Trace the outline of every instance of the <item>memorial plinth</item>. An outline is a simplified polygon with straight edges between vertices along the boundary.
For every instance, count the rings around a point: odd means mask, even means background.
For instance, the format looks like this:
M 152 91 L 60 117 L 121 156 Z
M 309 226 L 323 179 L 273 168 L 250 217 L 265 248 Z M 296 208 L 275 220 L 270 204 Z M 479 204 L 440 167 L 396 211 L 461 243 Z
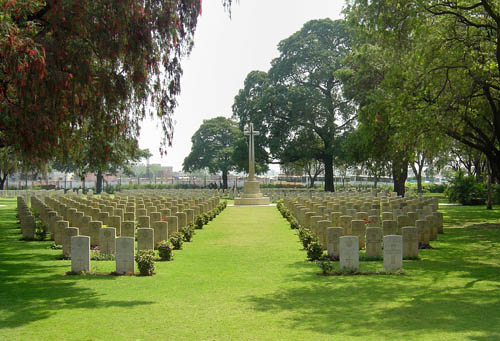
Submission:
M 260 134 L 259 132 L 253 130 L 253 124 L 251 123 L 248 131 L 245 131 L 245 135 L 249 135 L 249 176 L 248 180 L 244 184 L 244 188 L 242 197 L 235 198 L 234 205 L 267 205 L 271 203 L 269 197 L 264 197 L 260 191 L 260 186 L 259 182 L 255 179 L 255 170 L 254 147 L 254 141 L 253 137 Z
M 260 190 L 260 185 L 258 181 L 249 180 L 244 183 L 244 191 L 242 197 L 235 198 L 234 205 L 267 205 L 271 203 L 269 197 L 264 197 Z

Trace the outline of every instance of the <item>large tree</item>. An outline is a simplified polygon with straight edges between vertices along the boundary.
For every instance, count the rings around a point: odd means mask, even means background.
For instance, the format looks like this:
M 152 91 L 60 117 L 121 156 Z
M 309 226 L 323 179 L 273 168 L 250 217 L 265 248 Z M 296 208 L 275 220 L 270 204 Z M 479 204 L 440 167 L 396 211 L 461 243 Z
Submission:
M 222 172 L 223 187 L 227 189 L 228 183 L 227 179 L 229 171 L 235 169 L 236 165 L 234 158 L 234 152 L 237 141 L 243 139 L 243 134 L 238 128 L 236 122 L 224 117 L 217 117 L 212 119 L 206 120 L 202 124 L 192 137 L 192 145 L 190 154 L 184 159 L 183 168 L 184 172 L 189 172 L 201 169 L 208 169 L 210 173 L 214 174 Z
M 279 43 L 278 48 L 280 56 L 272 61 L 272 66 L 268 73 L 255 71 L 248 74 L 245 84 L 236 97 L 233 107 L 233 114 L 240 122 L 240 127 L 252 122 L 263 133 L 266 149 L 270 160 L 277 160 L 281 163 L 287 163 L 309 158 L 311 156 L 324 164 L 325 180 L 325 191 L 334 191 L 333 176 L 333 168 L 336 151 L 339 149 L 338 140 L 350 127 L 354 118 L 354 109 L 350 102 L 343 97 L 342 84 L 336 73 L 342 68 L 343 61 L 351 46 L 351 39 L 348 28 L 342 20 L 323 19 L 309 21 L 296 33 Z M 299 143 L 306 136 L 313 143 Z M 302 155 L 297 154 L 301 149 Z
M 98 133 L 93 137 L 99 147 L 91 151 L 102 165 L 111 157 L 111 150 L 102 147 L 114 139 L 112 135 L 124 135 L 135 139 L 139 131 L 139 123 L 148 113 L 159 117 L 164 131 L 163 145 L 171 143 L 173 128 L 172 113 L 176 105 L 175 97 L 180 92 L 181 58 L 189 52 L 193 44 L 193 36 L 201 9 L 201 0 L 119 0 L 99 1 L 77 0 L 0 0 L 0 125 L 0 148 L 11 147 L 28 160 L 53 158 L 80 146 L 78 134 L 73 133 L 86 124 L 92 125 Z M 230 6 L 231 0 L 223 0 L 226 6 Z
M 373 41 L 383 50 L 392 52 L 386 60 L 391 66 L 384 75 L 385 93 L 394 107 L 405 108 L 399 112 L 399 120 L 404 123 L 404 130 L 411 131 L 416 127 L 423 131 L 443 133 L 462 143 L 483 153 L 490 163 L 494 178 L 500 182 L 500 6 L 498 1 L 484 0 L 445 1 L 429 0 L 391 0 L 367 2 L 362 0 L 350 1 L 346 12 L 351 23 L 365 33 L 365 45 Z M 400 69 L 397 83 L 388 79 L 392 71 Z

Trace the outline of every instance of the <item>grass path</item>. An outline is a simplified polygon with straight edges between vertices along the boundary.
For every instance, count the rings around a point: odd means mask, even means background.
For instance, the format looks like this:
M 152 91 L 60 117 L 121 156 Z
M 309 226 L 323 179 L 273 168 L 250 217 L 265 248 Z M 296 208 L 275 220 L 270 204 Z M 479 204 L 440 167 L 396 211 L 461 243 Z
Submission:
M 153 277 L 67 276 L 63 272 L 70 270 L 69 261 L 57 261 L 54 256 L 61 252 L 48 249 L 49 242 L 20 242 L 11 199 L 0 202 L 0 226 L 0 340 L 37 340 L 41 339 L 88 340 L 198 340 L 321 340 L 344 339 L 373 340 L 396 339 L 497 340 L 500 336 L 500 226 L 488 226 L 475 229 L 449 229 L 434 245 L 437 249 L 421 251 L 421 261 L 405 261 L 406 276 L 377 276 L 325 277 L 317 275 L 318 267 L 306 261 L 295 234 L 281 217 L 275 207 L 229 207 L 215 220 L 194 236 L 194 241 L 175 253 L 174 262 L 157 262 L 157 274 Z M 113 272 L 113 262 L 93 262 L 93 271 Z M 362 262 L 362 269 L 379 269 L 382 262 Z

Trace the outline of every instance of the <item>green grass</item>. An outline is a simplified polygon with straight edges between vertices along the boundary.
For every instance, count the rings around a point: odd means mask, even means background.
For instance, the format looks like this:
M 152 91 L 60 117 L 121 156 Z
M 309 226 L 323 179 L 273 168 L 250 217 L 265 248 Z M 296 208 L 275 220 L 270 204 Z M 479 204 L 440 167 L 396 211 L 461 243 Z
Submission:
M 491 210 L 487 210 L 484 205 L 472 206 L 450 205 L 440 205 L 439 211 L 443 213 L 444 223 L 444 227 L 462 227 L 473 224 L 477 224 L 488 223 L 500 225 L 500 206 L 496 206 Z
M 165 340 L 334 340 L 418 340 L 500 340 L 500 226 L 496 225 L 478 225 L 465 228 L 447 228 L 439 241 L 432 243 L 434 250 L 421 250 L 419 261 L 404 261 L 404 275 L 384 276 L 317 276 L 320 271 L 315 264 L 305 261 L 305 252 L 301 250 L 297 237 L 274 207 L 230 207 L 195 235 L 193 243 L 184 243 L 184 250 L 175 252 L 173 262 L 157 262 L 157 274 L 152 277 L 64 276 L 70 268 L 70 261 L 56 261 L 55 256 L 61 252 L 47 249 L 51 242 L 21 242 L 16 223 L 13 200 L 0 200 L 6 207 L 0 209 L 0 340 L 104 340 Z M 93 262 L 93 272 L 113 272 L 113 262 Z M 382 269 L 381 261 L 361 262 L 361 271 L 378 271 Z M 446 217 L 458 220 L 462 207 L 443 207 Z

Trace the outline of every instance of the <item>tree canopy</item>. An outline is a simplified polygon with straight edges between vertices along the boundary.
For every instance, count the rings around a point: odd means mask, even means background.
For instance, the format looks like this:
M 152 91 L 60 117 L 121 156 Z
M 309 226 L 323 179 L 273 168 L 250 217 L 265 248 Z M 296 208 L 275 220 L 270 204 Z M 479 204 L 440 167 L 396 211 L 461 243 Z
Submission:
M 451 1 L 417 0 L 407 1 L 391 0 L 370 2 L 354 0 L 348 2 L 346 13 L 349 22 L 357 33 L 358 52 L 377 51 L 378 59 L 370 61 L 372 66 L 384 64 L 378 84 L 367 98 L 385 108 L 392 122 L 399 121 L 399 139 L 413 146 L 420 144 L 411 140 L 425 133 L 427 142 L 429 137 L 445 134 L 462 143 L 483 153 L 489 161 L 495 178 L 500 182 L 500 52 L 500 4 L 496 1 L 482 0 Z M 361 109 L 369 104 L 360 102 Z
M 90 136 L 98 148 L 92 149 L 93 156 L 101 164 L 105 164 L 113 157 L 110 144 L 117 140 L 137 138 L 139 123 L 147 114 L 159 117 L 164 133 L 162 147 L 171 144 L 173 131 L 172 113 L 176 105 L 176 95 L 180 93 L 181 60 L 192 48 L 197 19 L 201 12 L 201 0 L 142 1 L 132 0 L 109 1 L 65 0 L 1 0 L 0 5 L 0 111 L 0 148 L 11 147 L 24 158 L 32 162 L 36 159 L 46 160 L 64 155 L 70 149 L 85 148 L 81 138 Z M 229 8 L 231 0 L 223 0 L 223 4 Z
M 227 189 L 227 177 L 229 172 L 237 167 L 234 157 L 235 147 L 238 141 L 244 139 L 243 133 L 238 128 L 236 122 L 224 117 L 220 116 L 212 119 L 205 120 L 191 138 L 192 143 L 191 152 L 185 159 L 183 163 L 183 170 L 189 172 L 206 168 L 210 173 L 215 174 L 222 171 L 223 186 Z
M 344 58 L 350 49 L 351 39 L 348 28 L 343 20 L 322 19 L 309 21 L 297 32 L 280 42 L 278 46 L 280 56 L 273 60 L 269 72 L 254 71 L 248 74 L 244 86 L 237 95 L 233 107 L 233 116 L 239 120 L 241 128 L 251 121 L 262 134 L 261 140 L 270 160 L 277 160 L 281 163 L 288 163 L 303 159 L 313 158 L 323 163 L 325 168 L 325 190 L 333 191 L 333 165 L 340 137 L 351 128 L 355 115 L 354 107 L 343 97 L 342 84 L 337 74 L 341 70 Z

